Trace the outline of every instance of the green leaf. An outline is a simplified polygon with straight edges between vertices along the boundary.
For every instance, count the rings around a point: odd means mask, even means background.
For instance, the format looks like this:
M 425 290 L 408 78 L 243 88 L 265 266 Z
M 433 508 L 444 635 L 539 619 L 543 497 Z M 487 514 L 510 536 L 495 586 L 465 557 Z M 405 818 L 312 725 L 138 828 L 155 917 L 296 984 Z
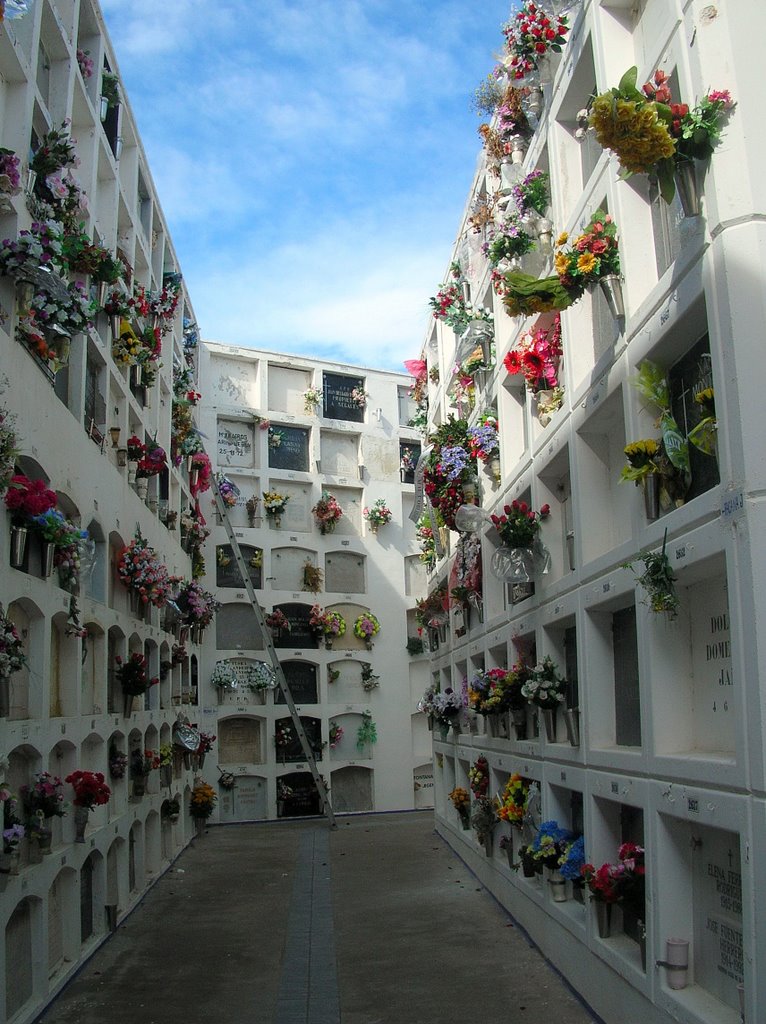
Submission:
M 636 91 L 637 83 L 638 70 L 637 66 L 633 66 L 625 72 L 620 81 L 618 87 L 621 92 L 626 91 L 631 92 Z

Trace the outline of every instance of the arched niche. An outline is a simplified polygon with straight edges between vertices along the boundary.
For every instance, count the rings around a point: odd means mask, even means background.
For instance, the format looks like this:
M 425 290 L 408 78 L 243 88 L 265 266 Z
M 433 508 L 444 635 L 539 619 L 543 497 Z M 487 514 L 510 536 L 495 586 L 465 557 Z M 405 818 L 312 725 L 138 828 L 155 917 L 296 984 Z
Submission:
M 86 525 L 90 541 L 88 556 L 83 561 L 80 589 L 83 594 L 93 600 L 103 604 L 108 604 L 109 548 L 109 544 L 100 523 L 94 518 Z
M 174 676 L 180 672 L 180 666 L 173 666 L 171 644 L 167 641 L 163 641 L 159 646 L 159 664 L 160 668 L 159 675 L 159 709 L 169 709 L 172 705 L 172 688 Z
M 416 766 L 413 770 L 413 781 L 414 803 L 416 809 L 429 809 L 434 807 L 434 782 L 433 763 L 429 761 Z
M 322 811 L 320 798 L 312 774 L 308 772 L 299 771 L 282 774 L 275 781 L 275 794 L 278 817 L 297 817 L 319 815 Z
M 99 850 L 93 850 L 83 863 L 80 872 L 80 935 L 81 943 L 85 944 L 105 931 L 105 870 L 104 859 Z
M 238 821 L 261 820 L 269 817 L 268 808 L 268 790 L 266 778 L 260 775 L 252 774 L 237 774 L 234 787 L 230 789 L 219 788 L 218 812 L 220 821 Z
M 11 1020 L 32 997 L 37 982 L 42 983 L 43 979 L 35 976 L 40 973 L 40 962 L 35 953 L 40 947 L 42 935 L 42 902 L 37 898 L 29 896 L 19 901 L 8 919 L 5 930 L 5 1003 L 6 1019 Z
M 160 647 L 154 639 L 149 638 L 144 642 L 143 651 L 147 664 L 147 672 L 150 679 L 160 679 Z M 143 697 L 143 706 L 145 710 L 158 710 L 160 705 L 160 695 L 159 684 L 154 684 L 148 688 Z
M 261 764 L 265 762 L 263 741 L 264 733 L 264 719 L 249 715 L 235 715 L 219 719 L 217 728 L 218 754 L 221 765 L 238 765 Z
M 38 718 L 42 716 L 42 686 L 45 644 L 45 619 L 40 609 L 28 598 L 21 598 L 8 605 L 7 616 L 13 623 L 22 642 L 27 662 L 20 670 L 11 674 L 9 682 L 9 720 L 21 720 L 33 717 Z
M 71 921 L 76 920 L 78 909 L 77 872 L 71 867 L 64 867 L 58 872 L 48 890 L 47 901 L 48 947 L 48 977 L 53 979 L 79 957 L 79 945 L 76 932 L 71 926 Z
M 75 745 L 68 739 L 61 739 L 53 746 L 48 755 L 47 770 L 53 775 L 59 777 L 62 781 L 79 767 L 79 752 Z M 74 817 L 72 813 L 67 813 L 63 818 L 55 817 L 50 820 L 52 831 L 52 841 L 54 848 L 61 843 L 70 843 L 74 841 L 75 832 Z M 64 796 L 67 803 L 71 804 L 74 796 L 74 792 L 69 784 L 64 783 Z
M 106 905 L 115 907 L 117 912 L 127 904 L 127 846 L 123 837 L 117 835 L 108 848 L 106 859 Z
M 360 657 L 356 658 L 347 657 L 333 661 L 328 666 L 328 699 L 337 704 L 359 703 L 369 699 L 362 686 L 361 677 L 364 664 L 370 664 Z
M 324 588 L 327 593 L 362 594 L 367 592 L 366 575 L 366 556 L 358 552 L 343 550 L 335 550 L 327 553 L 325 557 Z
M 335 769 L 331 775 L 331 786 L 333 805 L 333 811 L 337 813 L 371 811 L 374 807 L 373 773 L 370 768 L 358 765 L 351 765 Z
M 126 542 L 120 533 L 116 531 L 109 532 L 108 543 L 107 594 L 109 607 L 119 611 L 129 612 L 129 600 L 128 591 L 119 580 L 118 571 L 118 566 L 120 555 L 126 546 Z
M 364 641 L 354 636 L 353 631 L 354 623 L 358 616 L 370 610 L 365 606 L 353 603 L 340 602 L 327 605 L 326 610 L 339 612 L 343 617 L 346 623 L 346 630 L 344 635 L 335 639 L 333 643 L 333 649 L 339 650 L 362 651 L 367 649 Z
M 216 546 L 216 587 L 223 588 L 244 589 L 244 584 L 235 559 L 231 545 L 225 544 Z M 263 585 L 263 549 L 253 545 L 240 544 L 241 553 L 247 567 L 250 580 L 254 589 L 261 589 Z
M 128 837 L 128 884 L 130 893 L 137 893 L 140 884 L 143 888 L 144 874 L 143 831 L 142 821 L 136 820 L 131 826 Z
M 112 792 L 109 804 L 110 811 L 116 815 L 124 811 L 127 805 L 127 801 L 129 777 L 129 761 L 126 766 L 123 774 L 120 778 L 113 775 L 110 766 L 112 756 L 115 752 L 120 753 L 128 757 L 128 745 L 124 733 L 117 728 L 109 736 L 106 751 L 107 763 L 106 778 Z
M 127 655 L 127 639 L 122 629 L 118 626 L 111 626 L 107 632 L 107 711 L 111 714 L 122 713 L 124 703 L 122 689 L 117 677 L 117 663 L 116 659 L 118 655 L 124 659 Z
M 81 640 L 68 634 L 68 614 L 60 611 L 51 619 L 50 634 L 49 710 L 50 716 L 54 718 L 75 716 L 78 710 L 78 691 L 80 687 L 81 653 Z
M 368 744 L 361 749 L 357 745 L 358 731 L 363 722 L 363 716 L 361 712 L 345 712 L 341 714 L 334 714 L 329 724 L 337 723 L 343 730 L 343 735 L 339 742 L 334 748 L 330 748 L 330 760 L 335 761 L 355 761 L 371 759 L 372 754 Z
M 241 602 L 231 602 L 223 605 L 216 615 L 216 647 L 220 650 L 263 650 L 263 639 L 252 607 L 249 603 Z
M 273 547 L 271 553 L 271 582 L 272 590 L 298 592 L 303 590 L 303 567 L 307 561 L 316 564 L 317 553 L 313 550 L 300 547 L 291 546 L 289 547 Z
M 106 706 L 107 688 L 106 684 L 107 674 L 107 648 L 106 635 L 100 624 L 95 622 L 89 622 L 84 625 L 88 631 L 87 640 L 82 641 L 81 670 L 81 706 L 80 710 L 82 715 L 101 714 Z
M 315 663 L 299 659 L 283 661 L 281 665 L 295 704 L 300 705 L 319 703 L 318 688 L 318 667 Z M 274 703 L 278 705 L 285 705 L 285 699 L 280 689 L 276 689 L 274 696 Z
M 161 864 L 161 833 L 160 818 L 157 810 L 151 810 L 147 816 L 145 823 L 145 871 L 147 878 L 153 877 L 159 872 Z
M 294 728 L 290 717 L 284 717 L 275 719 L 275 740 L 277 761 L 281 763 L 298 762 L 305 762 L 306 757 Z M 314 753 L 315 760 L 320 761 L 322 757 L 323 739 L 322 741 L 321 719 L 300 715 L 300 720 L 309 743 Z M 286 732 L 288 739 L 287 744 L 276 745 L 276 738 L 282 731 Z
M 300 649 L 305 648 L 315 649 L 319 646 L 313 628 L 310 624 L 311 604 L 295 602 L 286 602 L 273 607 L 282 611 L 290 624 L 290 630 L 278 632 L 274 631 L 272 639 L 276 648 Z

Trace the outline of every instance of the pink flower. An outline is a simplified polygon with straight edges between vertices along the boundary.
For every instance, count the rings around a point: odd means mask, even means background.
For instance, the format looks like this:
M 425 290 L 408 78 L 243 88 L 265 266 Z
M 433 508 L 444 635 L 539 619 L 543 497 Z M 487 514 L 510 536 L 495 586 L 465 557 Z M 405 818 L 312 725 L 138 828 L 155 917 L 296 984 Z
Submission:
M 707 98 L 710 103 L 718 103 L 722 104 L 723 108 L 728 110 L 734 105 L 728 90 L 717 91 L 713 90 L 708 94 Z

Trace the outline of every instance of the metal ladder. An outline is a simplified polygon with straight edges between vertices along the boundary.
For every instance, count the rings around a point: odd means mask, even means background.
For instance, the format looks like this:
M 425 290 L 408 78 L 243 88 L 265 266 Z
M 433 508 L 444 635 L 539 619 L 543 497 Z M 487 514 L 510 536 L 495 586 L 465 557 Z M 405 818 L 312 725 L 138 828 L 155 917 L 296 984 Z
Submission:
M 218 518 L 225 528 L 231 548 L 258 625 L 264 640 L 264 647 L 274 671 L 277 685 L 283 696 L 290 713 L 292 722 L 311 772 L 314 783 L 319 794 L 322 812 L 326 815 L 331 828 L 336 829 L 337 825 L 326 785 L 318 770 L 313 752 L 300 719 L 288 684 L 285 676 L 251 580 L 249 572 L 241 551 L 240 545 L 229 520 L 228 510 L 221 496 L 216 475 L 213 474 L 211 483 Z

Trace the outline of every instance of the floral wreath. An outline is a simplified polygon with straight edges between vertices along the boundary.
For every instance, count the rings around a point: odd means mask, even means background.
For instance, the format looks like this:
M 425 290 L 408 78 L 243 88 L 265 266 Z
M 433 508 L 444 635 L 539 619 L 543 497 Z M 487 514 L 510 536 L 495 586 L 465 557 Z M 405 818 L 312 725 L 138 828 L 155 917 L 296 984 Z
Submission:
M 380 623 L 376 616 L 370 612 L 366 612 L 357 617 L 354 623 L 353 632 L 356 637 L 363 640 L 367 639 L 378 634 L 380 630 Z

